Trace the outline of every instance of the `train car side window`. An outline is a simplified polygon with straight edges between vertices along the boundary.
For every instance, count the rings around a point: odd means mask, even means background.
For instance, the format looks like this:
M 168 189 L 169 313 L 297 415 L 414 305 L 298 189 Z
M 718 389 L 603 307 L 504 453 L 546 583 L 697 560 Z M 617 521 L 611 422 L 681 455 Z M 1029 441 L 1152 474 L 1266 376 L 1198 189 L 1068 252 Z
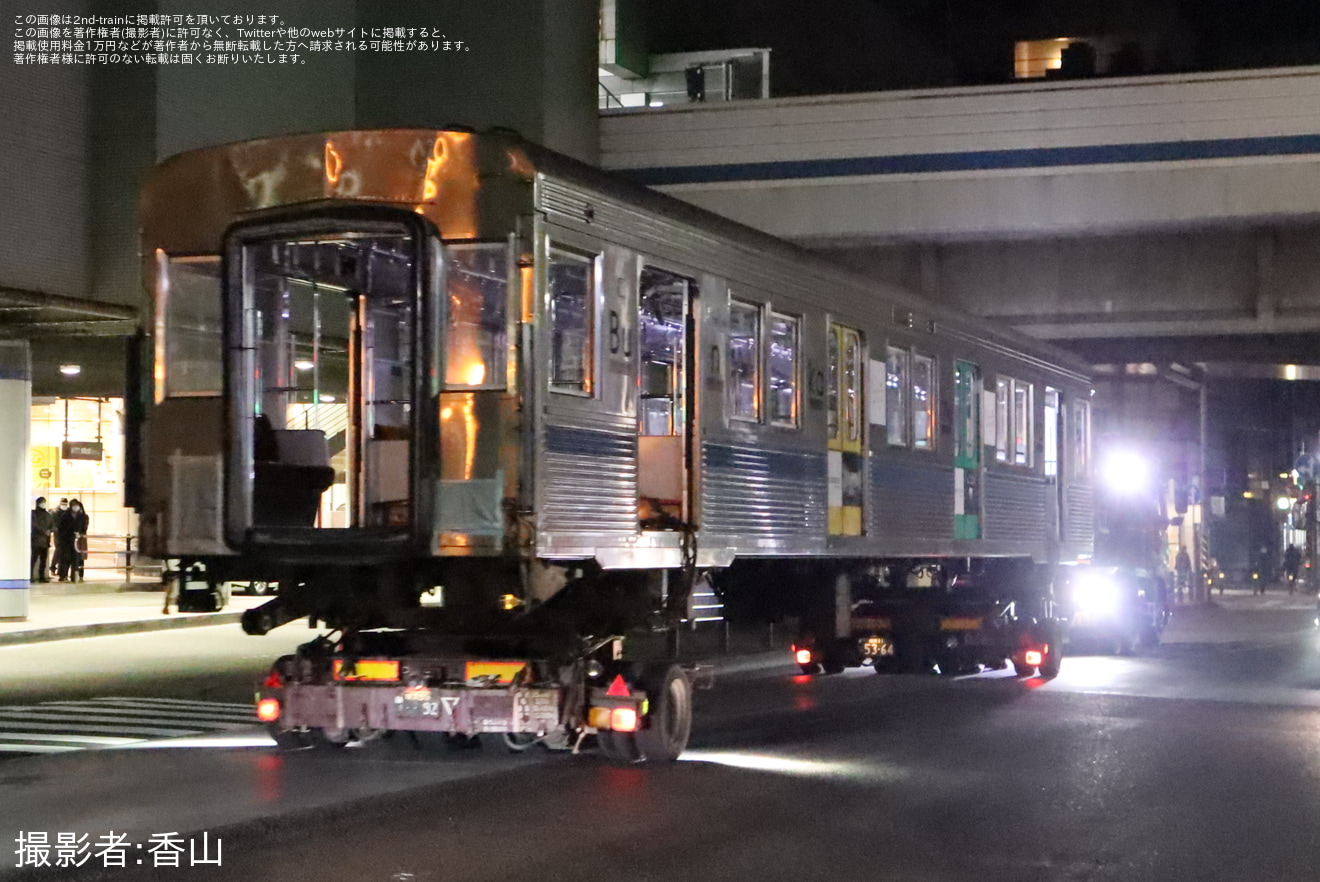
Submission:
M 550 387 L 552 391 L 590 395 L 593 390 L 595 358 L 595 260 L 590 257 L 551 248 L 547 270 L 547 292 L 550 332 Z
M 1032 466 L 1033 406 L 1033 384 L 1015 380 L 1013 386 L 1014 418 L 1013 445 L 1013 463 L 1017 465 Z
M 507 316 L 509 268 L 508 246 L 503 244 L 484 245 L 450 245 L 447 249 L 447 307 L 445 389 L 501 388 L 506 384 Z
M 196 257 L 171 257 L 160 269 L 157 294 L 156 369 L 157 398 L 220 395 L 223 387 L 223 356 L 221 323 L 220 256 L 209 255 Z
M 1004 377 L 997 377 L 995 392 L 996 399 L 995 416 L 995 459 L 1000 462 L 1010 462 L 1009 447 L 1011 416 L 1010 404 L 1012 380 Z
M 912 357 L 912 379 L 911 383 L 913 448 L 924 450 L 932 450 L 936 447 L 935 392 L 935 377 L 934 360 L 930 357 L 919 355 L 914 353 Z
M 1089 406 L 1090 402 L 1076 399 L 1073 403 L 1073 417 L 1071 423 L 1073 477 L 1084 479 L 1088 477 L 1090 465 L 1090 421 Z
M 847 328 L 840 328 L 843 345 L 843 422 L 845 429 L 842 440 L 860 446 L 862 439 L 862 372 L 865 363 L 860 332 Z
M 828 437 L 832 440 L 840 440 L 840 367 L 839 334 L 835 328 L 831 327 L 828 336 L 828 362 L 827 419 Z
M 1048 477 L 1057 477 L 1059 472 L 1059 426 L 1061 415 L 1059 390 L 1046 386 L 1045 391 L 1043 437 L 1043 472 Z
M 771 313 L 769 321 L 769 419 L 773 425 L 795 428 L 798 424 L 798 374 L 799 318 Z
M 892 446 L 908 446 L 908 423 L 910 368 L 910 355 L 907 350 L 891 346 L 887 348 L 886 369 L 886 427 L 888 444 Z
M 761 331 L 762 310 L 758 305 L 732 300 L 730 304 L 728 347 L 728 367 L 730 398 L 730 417 L 737 420 L 760 421 Z

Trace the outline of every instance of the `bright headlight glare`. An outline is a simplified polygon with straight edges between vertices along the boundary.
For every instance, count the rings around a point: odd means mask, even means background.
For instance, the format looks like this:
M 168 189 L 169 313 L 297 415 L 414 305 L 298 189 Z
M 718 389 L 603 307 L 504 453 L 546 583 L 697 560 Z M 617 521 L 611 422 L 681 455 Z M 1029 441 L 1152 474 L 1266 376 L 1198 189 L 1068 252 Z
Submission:
M 1149 478 L 1149 465 L 1143 456 L 1131 451 L 1117 450 L 1111 452 L 1104 461 L 1101 470 L 1103 479 L 1111 492 L 1121 495 L 1135 494 L 1145 489 Z
M 1074 586 L 1074 602 L 1078 610 L 1093 615 L 1108 614 L 1117 611 L 1120 597 L 1118 585 L 1109 577 L 1097 573 L 1079 579 Z

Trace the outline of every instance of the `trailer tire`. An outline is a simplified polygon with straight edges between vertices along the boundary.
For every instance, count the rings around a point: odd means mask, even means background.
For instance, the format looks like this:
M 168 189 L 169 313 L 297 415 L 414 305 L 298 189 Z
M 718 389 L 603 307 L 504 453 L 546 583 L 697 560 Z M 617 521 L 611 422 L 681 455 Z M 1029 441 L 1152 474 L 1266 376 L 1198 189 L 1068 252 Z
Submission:
M 307 732 L 309 746 L 315 749 L 329 749 L 334 750 L 343 748 L 354 739 L 355 734 L 352 730 L 344 728 L 336 729 L 317 728 L 310 728 Z
M 311 735 L 308 731 L 281 727 L 277 722 L 267 723 L 267 730 L 279 751 L 286 752 L 307 749 L 313 746 Z
M 483 733 L 477 736 L 483 750 L 494 750 L 509 753 L 522 753 L 530 749 L 540 742 L 540 738 L 532 734 L 526 733 Z
M 635 741 L 634 734 L 609 731 L 599 731 L 596 736 L 598 746 L 605 757 L 611 761 L 624 764 L 636 763 L 640 758 Z
M 1052 679 L 1058 676 L 1060 671 L 1063 653 L 1061 640 L 1056 639 L 1049 644 L 1039 667 L 1040 676 L 1047 679 Z
M 668 762 L 676 760 L 686 747 L 690 738 L 692 722 L 692 686 L 681 666 L 670 665 L 656 669 L 643 677 L 643 686 L 649 698 L 649 711 L 643 719 L 642 726 L 632 737 L 639 760 L 646 762 Z
M 1037 667 L 1029 665 L 1022 661 L 1014 660 L 1013 664 L 1016 675 L 1022 678 L 1029 678 L 1034 676 L 1037 672 Z

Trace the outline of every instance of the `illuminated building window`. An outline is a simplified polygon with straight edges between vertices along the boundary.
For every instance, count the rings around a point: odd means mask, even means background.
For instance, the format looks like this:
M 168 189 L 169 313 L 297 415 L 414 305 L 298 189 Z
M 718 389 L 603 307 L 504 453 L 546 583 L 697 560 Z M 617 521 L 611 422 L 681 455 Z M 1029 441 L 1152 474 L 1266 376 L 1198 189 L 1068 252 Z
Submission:
M 1014 63 L 1014 78 L 1021 79 L 1045 78 L 1050 70 L 1058 70 L 1062 67 L 1063 50 L 1073 41 L 1069 38 L 1055 38 L 1043 40 L 1020 41 L 1015 44 Z

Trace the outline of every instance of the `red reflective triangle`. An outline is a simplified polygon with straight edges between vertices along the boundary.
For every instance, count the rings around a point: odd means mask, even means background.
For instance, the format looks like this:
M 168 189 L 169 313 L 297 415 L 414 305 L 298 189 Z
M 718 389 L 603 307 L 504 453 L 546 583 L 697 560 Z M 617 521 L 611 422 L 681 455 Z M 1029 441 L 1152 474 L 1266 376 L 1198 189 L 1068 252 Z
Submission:
M 628 687 L 621 675 L 617 675 L 611 683 L 607 691 L 607 696 L 619 696 L 626 697 L 630 695 Z

